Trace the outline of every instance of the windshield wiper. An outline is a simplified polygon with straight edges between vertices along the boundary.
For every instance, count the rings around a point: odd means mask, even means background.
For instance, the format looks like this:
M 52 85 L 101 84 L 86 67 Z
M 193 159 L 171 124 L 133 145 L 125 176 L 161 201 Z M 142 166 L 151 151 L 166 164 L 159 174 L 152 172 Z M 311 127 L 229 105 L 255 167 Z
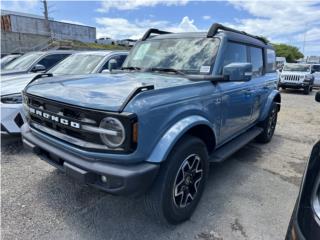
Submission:
M 131 67 L 122 67 L 121 70 L 141 70 L 141 68 L 139 67 L 129 66 Z
M 228 78 L 228 76 L 218 75 L 216 76 L 215 74 L 214 76 L 210 75 L 193 75 L 187 74 L 179 70 L 170 68 L 158 68 L 154 67 L 148 68 L 144 68 L 142 69 L 138 67 L 124 67 L 121 69 L 143 70 L 141 71 L 146 72 L 160 72 L 173 73 L 181 75 L 192 81 L 205 81 L 220 82 L 229 81 Z
M 175 73 L 181 75 L 186 75 L 185 73 L 179 70 L 171 68 L 157 68 L 153 67 L 151 68 L 147 68 L 143 70 L 147 72 L 149 71 L 154 72 L 158 71 L 156 72 L 168 72 Z

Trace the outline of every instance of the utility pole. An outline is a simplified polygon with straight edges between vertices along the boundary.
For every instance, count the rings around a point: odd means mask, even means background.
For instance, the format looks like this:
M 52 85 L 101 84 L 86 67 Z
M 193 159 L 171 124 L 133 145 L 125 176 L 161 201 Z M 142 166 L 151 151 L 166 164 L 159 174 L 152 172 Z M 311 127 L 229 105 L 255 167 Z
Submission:
M 44 11 L 45 26 L 47 31 L 50 36 L 50 38 L 52 37 L 50 25 L 48 13 L 48 9 L 47 0 L 42 0 Z
M 308 29 L 308 24 L 306 24 L 306 28 L 304 33 L 303 42 L 303 53 L 305 59 L 305 52 L 306 38 L 307 33 Z

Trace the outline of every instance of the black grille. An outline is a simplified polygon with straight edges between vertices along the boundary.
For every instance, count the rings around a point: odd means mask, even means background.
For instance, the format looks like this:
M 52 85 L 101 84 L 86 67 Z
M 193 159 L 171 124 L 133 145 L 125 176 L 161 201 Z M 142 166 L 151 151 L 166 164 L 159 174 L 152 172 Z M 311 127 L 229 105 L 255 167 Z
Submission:
M 131 129 L 132 124 L 136 121 L 136 117 L 133 115 L 123 115 L 118 113 L 108 112 L 84 108 L 54 101 L 38 97 L 31 95 L 27 95 L 27 106 L 42 110 L 55 115 L 59 115 L 64 118 L 81 123 L 83 125 L 88 125 L 98 127 L 102 119 L 109 116 L 116 116 L 124 125 L 126 129 L 127 137 L 128 141 L 123 144 L 123 148 L 132 151 L 131 136 Z M 33 115 L 29 114 L 27 118 L 30 123 L 36 123 L 43 126 L 54 130 L 72 137 L 97 144 L 104 145 L 104 144 L 101 140 L 100 135 L 96 133 L 86 131 L 81 129 L 77 129 L 54 122 L 40 116 L 32 114 Z

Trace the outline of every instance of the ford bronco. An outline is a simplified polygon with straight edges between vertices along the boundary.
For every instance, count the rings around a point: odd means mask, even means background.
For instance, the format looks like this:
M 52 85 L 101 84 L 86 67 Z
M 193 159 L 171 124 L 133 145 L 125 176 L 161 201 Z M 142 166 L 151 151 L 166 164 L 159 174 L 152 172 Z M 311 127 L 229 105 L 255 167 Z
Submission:
M 146 205 L 153 215 L 172 224 L 176 224 L 188 219 L 195 209 L 203 193 L 211 162 L 221 162 L 254 139 L 263 143 L 269 142 L 274 134 L 281 100 L 277 87 L 277 79 L 274 49 L 261 38 L 214 23 L 207 33 L 171 33 L 151 28 L 134 47 L 125 61 L 121 70 L 114 70 L 104 75 L 93 75 L 76 78 L 62 77 L 44 81 L 39 79 L 30 84 L 24 89 L 23 98 L 28 122 L 22 126 L 23 142 L 44 160 L 82 182 L 113 194 L 129 195 L 143 193 Z

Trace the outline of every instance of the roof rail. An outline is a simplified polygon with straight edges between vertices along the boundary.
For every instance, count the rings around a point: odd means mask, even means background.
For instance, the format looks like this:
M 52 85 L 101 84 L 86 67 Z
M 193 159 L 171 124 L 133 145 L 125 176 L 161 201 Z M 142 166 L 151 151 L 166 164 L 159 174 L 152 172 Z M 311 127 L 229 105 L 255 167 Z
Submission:
M 215 24 L 212 24 L 207 34 L 207 37 L 212 38 L 218 31 L 219 30 L 223 30 L 237 33 L 252 37 L 253 38 L 257 39 L 261 41 L 265 44 L 269 44 L 268 43 L 264 38 L 257 36 L 252 35 L 247 33 L 243 31 L 235 30 L 237 29 L 230 28 L 218 23 L 213 23 Z
M 171 32 L 164 31 L 152 28 L 148 30 L 144 35 L 141 40 L 142 41 L 144 41 L 149 38 L 151 34 L 170 34 Z

